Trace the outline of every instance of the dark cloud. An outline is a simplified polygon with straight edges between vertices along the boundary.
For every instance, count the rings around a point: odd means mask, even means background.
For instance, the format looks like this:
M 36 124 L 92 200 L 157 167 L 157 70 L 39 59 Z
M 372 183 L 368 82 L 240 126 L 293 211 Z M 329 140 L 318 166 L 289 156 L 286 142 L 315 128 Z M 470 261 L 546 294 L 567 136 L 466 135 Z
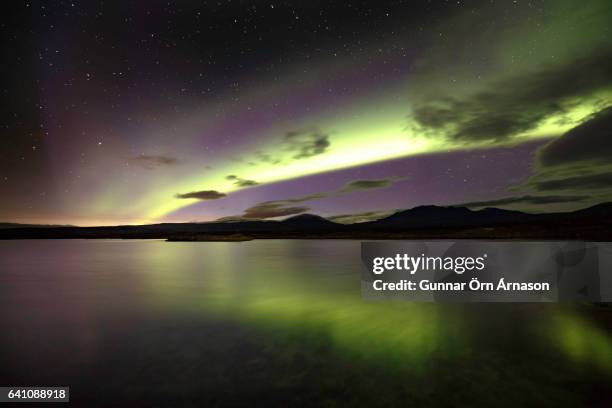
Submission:
M 314 129 L 313 131 L 295 131 L 287 132 L 285 136 L 285 143 L 288 150 L 295 153 L 293 157 L 295 159 L 301 159 L 308 158 L 325 153 L 330 145 L 329 135 Z
M 507 205 L 545 205 L 550 204 L 593 203 L 608 199 L 612 192 L 612 167 L 609 163 L 612 158 L 612 107 L 608 107 L 593 115 L 582 123 L 540 148 L 536 156 L 535 171 L 528 181 L 512 189 L 528 193 L 525 195 L 486 201 L 466 203 L 461 205 L 471 207 L 502 206 Z M 562 193 L 559 195 L 550 195 L 555 193 Z
M 541 191 L 564 190 L 592 190 L 603 189 L 607 190 L 612 188 L 612 172 L 607 172 L 605 173 L 598 173 L 581 175 L 556 179 L 542 180 L 536 180 L 531 183 L 536 189 Z
M 595 164 L 600 163 L 609 163 L 612 158 L 612 107 L 608 107 L 595 115 L 589 120 L 567 132 L 541 149 L 539 153 L 539 163 L 543 166 L 552 166 L 571 163 L 590 161 Z
M 244 213 L 241 217 L 245 219 L 263 219 L 300 214 L 309 211 L 309 207 L 284 207 L 281 202 L 265 202 L 246 209 Z
M 347 183 L 336 191 L 314 193 L 306 196 L 296 198 L 292 198 L 280 201 L 278 202 L 293 203 L 302 202 L 336 195 L 345 194 L 358 191 L 382 188 L 390 187 L 393 183 L 406 179 L 403 177 L 389 177 L 391 178 L 367 180 L 354 180 Z
M 300 206 L 293 206 L 294 204 L 308 201 L 328 196 L 331 193 L 315 193 L 310 195 L 282 200 L 267 201 L 260 203 L 246 209 L 242 215 L 225 217 L 217 220 L 227 222 L 234 221 L 260 219 L 274 218 L 279 217 L 300 214 L 309 211 L 310 207 Z
M 281 200 L 267 201 L 246 209 L 242 215 L 221 218 L 219 221 L 234 221 L 242 219 L 260 219 L 273 218 L 303 213 L 309 211 L 310 207 L 300 206 L 294 206 L 294 204 L 358 191 L 371 189 L 388 187 L 397 181 L 405 179 L 398 177 L 390 177 L 392 178 L 373 180 L 355 180 L 348 183 L 339 189 L 334 191 L 313 193 L 305 196 L 290 198 Z M 361 214 L 362 221 L 356 221 L 358 214 L 338 216 L 339 217 L 354 217 L 355 221 L 351 222 L 361 222 L 365 221 L 367 217 L 366 212 Z M 232 180 L 242 180 L 235 175 L 228 175 L 225 179 Z M 373 212 L 369 215 L 374 216 Z
M 493 207 L 520 204 L 538 205 L 555 204 L 579 202 L 589 198 L 588 196 L 578 195 L 569 195 L 565 196 L 559 195 L 522 195 L 524 196 L 508 197 L 499 199 L 484 201 L 470 202 L 458 205 L 458 206 L 469 207 Z
M 214 200 L 222 198 L 227 196 L 227 194 L 223 193 L 213 190 L 207 190 L 203 191 L 197 191 L 181 194 L 176 194 L 175 197 L 182 199 L 194 198 L 202 200 Z
M 253 180 L 243 179 L 239 179 L 241 180 L 237 180 L 234 184 L 240 187 L 247 187 L 259 185 L 259 183 Z
M 572 61 L 567 64 L 525 74 L 489 85 L 487 90 L 464 97 L 444 96 L 430 99 L 414 106 L 411 116 L 418 125 L 416 130 L 425 133 L 441 133 L 451 140 L 460 142 L 481 141 L 502 141 L 520 133 L 534 129 L 544 119 L 554 114 L 564 114 L 569 109 L 580 103 L 580 98 L 588 96 L 594 92 L 609 87 L 612 83 L 612 51 Z
M 390 210 L 388 211 L 372 211 L 359 213 L 349 214 L 343 214 L 327 217 L 331 221 L 344 224 L 350 224 L 366 222 L 373 221 L 384 218 L 393 214 L 399 210 Z
M 589 119 L 541 148 L 536 157 L 536 170 L 534 174 L 522 187 L 544 192 L 562 191 L 568 193 L 589 191 L 593 202 L 603 199 L 609 199 L 612 193 L 612 168 L 611 164 L 612 154 L 612 107 L 608 107 L 595 114 Z
M 131 163 L 142 167 L 148 169 L 155 169 L 164 166 L 171 166 L 179 164 L 179 160 L 173 157 L 161 155 L 142 155 L 134 156 L 129 159 Z
M 215 220 L 217 222 L 236 222 L 247 221 L 252 221 L 252 219 L 246 219 L 240 216 L 225 216 L 227 217 L 222 217 Z
M 227 175 L 229 176 L 225 176 L 226 180 L 234 181 L 234 183 L 233 184 L 239 187 L 247 187 L 259 185 L 259 183 L 254 180 L 245 179 L 241 178 L 236 175 Z
M 400 178 L 386 178 L 388 179 L 364 180 L 355 180 L 348 183 L 338 190 L 337 193 L 341 194 L 364 190 L 384 188 L 391 186 L 395 182 L 400 180 Z
M 300 197 L 287 199 L 278 202 L 292 203 L 296 203 L 308 201 L 322 198 L 327 197 L 333 193 L 325 192 L 318 192 L 320 193 L 315 193 Z
M 331 193 L 316 193 L 304 196 L 282 200 L 269 201 L 258 204 L 245 210 L 243 215 L 242 215 L 237 218 L 251 219 L 258 218 L 258 219 L 273 218 L 283 216 L 299 214 L 308 211 L 310 207 L 300 206 L 291 206 L 294 204 L 321 198 L 328 196 Z
M 315 129 L 313 130 L 294 130 L 286 132 L 283 138 L 280 142 L 280 152 L 287 152 L 291 154 L 291 158 L 296 160 L 305 159 L 325 153 L 331 145 L 329 134 Z M 283 163 L 282 154 L 272 154 L 260 150 L 256 150 L 254 160 L 248 161 L 248 165 L 255 166 L 259 163 L 265 163 L 274 165 Z

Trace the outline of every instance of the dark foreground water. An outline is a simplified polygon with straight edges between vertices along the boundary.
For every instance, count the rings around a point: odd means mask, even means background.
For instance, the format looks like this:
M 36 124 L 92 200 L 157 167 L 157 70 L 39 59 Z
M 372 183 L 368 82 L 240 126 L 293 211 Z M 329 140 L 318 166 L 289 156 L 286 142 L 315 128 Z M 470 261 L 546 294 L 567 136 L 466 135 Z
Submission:
M 485 305 L 450 305 L 395 303 L 365 303 L 360 298 L 359 241 L 292 241 L 276 240 L 235 243 L 171 243 L 156 241 L 59 240 L 55 241 L 0 241 L 0 386 L 27 385 L 70 385 L 72 406 L 127 406 L 131 407 L 232 406 L 484 406 L 612 406 L 612 308 L 602 306 L 541 304 Z

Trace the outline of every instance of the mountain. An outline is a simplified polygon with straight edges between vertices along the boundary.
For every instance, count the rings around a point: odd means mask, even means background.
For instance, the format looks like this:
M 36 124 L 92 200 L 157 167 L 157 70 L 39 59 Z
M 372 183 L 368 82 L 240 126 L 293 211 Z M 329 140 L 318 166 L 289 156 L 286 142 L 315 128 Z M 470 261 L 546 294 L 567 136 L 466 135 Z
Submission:
M 564 214 L 571 217 L 577 217 L 579 218 L 584 217 L 605 218 L 610 218 L 612 213 L 612 203 L 602 203 L 583 209 L 579 210 L 569 213 Z
M 22 226 L 0 229 L 0 239 L 110 238 L 168 239 L 173 241 L 244 240 L 256 238 L 304 238 L 383 239 L 468 238 L 489 239 L 493 238 L 516 239 L 557 239 L 612 240 L 612 202 L 572 212 L 560 213 L 532 214 L 495 208 L 476 210 L 458 206 L 445 207 L 435 206 L 421 206 L 398 212 L 380 220 L 355 224 L 338 224 L 317 215 L 307 214 L 298 215 L 281 221 L 269 220 L 233 220 L 229 222 L 191 223 L 169 223 L 133 226 L 92 227 L 52 226 Z
M 339 232 L 345 229 L 344 225 L 338 224 L 316 215 L 303 214 L 280 221 L 272 220 L 237 220 L 229 222 L 187 223 L 167 223 L 143 225 L 106 226 L 96 227 L 53 227 L 43 228 L 26 226 L 7 229 L 0 229 L 0 239 L 44 239 L 67 238 L 113 238 L 136 239 L 156 239 L 188 237 L 192 240 L 198 236 L 207 236 L 235 234 L 291 236 L 295 237 L 300 235 Z
M 31 224 L 9 223 L 4 223 L 0 222 L 0 229 L 26 228 L 52 228 L 70 226 L 68 225 L 56 225 L 48 224 L 50 225 L 44 224 Z
M 532 216 L 525 213 L 495 208 L 488 208 L 476 211 L 470 209 L 465 207 L 443 207 L 431 205 L 427 206 L 421 206 L 406 210 L 400 211 L 380 220 L 359 224 L 364 228 L 403 230 L 409 228 L 438 228 L 442 227 L 447 228 L 467 227 L 491 225 L 496 225 L 514 222 L 521 222 L 527 220 Z
M 293 227 L 314 230 L 328 230 L 340 228 L 340 224 L 331 221 L 323 217 L 315 215 L 309 214 L 301 214 L 281 221 L 282 224 Z

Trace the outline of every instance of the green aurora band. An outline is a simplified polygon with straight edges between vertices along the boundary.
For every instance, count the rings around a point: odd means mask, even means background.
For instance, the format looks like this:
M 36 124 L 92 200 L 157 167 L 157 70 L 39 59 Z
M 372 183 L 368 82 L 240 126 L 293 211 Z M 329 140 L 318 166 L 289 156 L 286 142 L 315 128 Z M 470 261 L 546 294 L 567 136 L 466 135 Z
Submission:
M 236 150 L 240 150 L 240 161 L 220 157 L 209 159 L 203 164 L 194 157 L 189 157 L 190 165 L 179 178 L 176 174 L 158 175 L 142 182 L 140 194 L 135 193 L 132 186 L 109 186 L 96 192 L 88 209 L 93 218 L 113 214 L 139 222 L 162 220 L 172 212 L 201 201 L 193 198 L 177 198 L 177 194 L 211 189 L 227 195 L 242 188 L 226 177 L 230 174 L 265 184 L 410 156 L 516 145 L 533 140 L 556 138 L 612 104 L 612 80 L 604 67 L 598 68 L 597 59 L 592 65 L 605 72 L 589 83 L 590 72 L 583 70 L 579 60 L 610 51 L 609 26 L 612 17 L 610 2 L 602 1 L 576 5 L 572 2 L 555 2 L 538 15 L 520 12 L 505 27 L 474 32 L 473 25 L 485 21 L 487 13 L 497 13 L 495 7 L 483 10 L 478 19 L 468 12 L 458 14 L 427 31 L 451 40 L 441 41 L 434 34 L 416 39 L 425 50 L 404 73 L 400 68 L 397 78 L 376 84 L 334 109 L 309 111 L 299 119 L 280 118 L 274 125 L 236 141 Z M 467 102 L 480 101 L 473 113 L 478 120 L 479 109 L 489 109 L 484 102 L 492 94 L 492 102 L 502 101 L 500 108 L 510 110 L 509 115 L 534 115 L 529 124 L 503 135 L 492 133 L 486 136 L 458 138 L 453 135 L 460 132 L 453 123 L 428 128 L 414 115 L 420 106 L 435 107 L 436 101 L 454 99 L 459 102 L 442 113 L 452 114 Z M 339 76 L 344 72 L 355 68 L 355 61 L 324 61 L 305 74 L 297 67 L 290 67 L 282 82 L 258 82 L 242 99 L 245 106 L 256 106 L 261 98 L 273 98 L 287 92 L 296 93 L 316 87 L 321 78 Z M 288 129 L 319 129 L 329 135 L 329 147 L 319 154 L 297 159 L 282 141 Z M 540 92 L 550 80 L 556 87 L 572 78 L 576 81 L 561 92 Z M 207 106 L 193 111 L 194 117 L 213 119 L 216 107 Z M 257 156 L 262 151 L 276 159 L 272 162 L 260 161 Z M 485 61 L 486 69 L 477 69 L 474 61 Z M 373 50 L 363 50 L 363 59 L 369 58 Z M 288 91 L 287 83 L 298 83 Z M 536 94 L 536 102 L 530 103 L 532 94 Z M 205 163 L 209 169 L 198 171 Z M 495 93 L 502 92 L 495 100 Z

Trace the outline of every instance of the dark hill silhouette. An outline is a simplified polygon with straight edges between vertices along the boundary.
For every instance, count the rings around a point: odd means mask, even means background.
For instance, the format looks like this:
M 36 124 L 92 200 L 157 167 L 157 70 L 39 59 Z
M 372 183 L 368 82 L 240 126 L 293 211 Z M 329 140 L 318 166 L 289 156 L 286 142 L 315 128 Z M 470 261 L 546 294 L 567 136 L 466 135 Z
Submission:
M 289 226 L 289 225 L 294 227 L 299 228 L 323 230 L 335 229 L 341 226 L 339 224 L 331 221 L 323 217 L 317 215 L 309 214 L 303 214 L 291 217 L 282 221 L 283 224 Z
M 376 221 L 348 225 L 335 223 L 317 215 L 303 214 L 280 221 L 268 220 L 233 220 L 229 222 L 184 223 L 169 223 L 134 226 L 88 227 L 20 227 L 0 229 L 0 239 L 108 238 L 142 238 L 198 241 L 213 240 L 243 240 L 255 238 L 294 238 L 313 239 L 324 238 L 369 239 L 493 238 L 508 239 L 559 239 L 608 240 L 612 239 L 612 203 L 606 203 L 572 212 L 560 213 L 532 214 L 495 208 L 476 210 L 458 206 L 444 207 L 429 205 L 402 211 Z
M 362 224 L 362 227 L 366 228 L 402 230 L 408 228 L 437 228 L 444 227 L 448 228 L 481 226 L 486 225 L 495 225 L 513 222 L 523 221 L 529 218 L 528 214 L 520 212 L 494 208 L 488 208 L 476 211 L 470 209 L 465 207 L 444 207 L 430 205 L 416 207 L 412 209 L 401 211 L 379 220 Z
M 65 225 L 43 224 L 31 224 L 9 223 L 1 223 L 0 221 L 0 229 L 24 228 L 51 228 L 62 227 L 71 226 L 69 225 Z
M 565 213 L 571 217 L 587 217 L 606 218 L 610 218 L 612 213 L 612 203 L 602 203 L 596 205 L 569 213 Z

